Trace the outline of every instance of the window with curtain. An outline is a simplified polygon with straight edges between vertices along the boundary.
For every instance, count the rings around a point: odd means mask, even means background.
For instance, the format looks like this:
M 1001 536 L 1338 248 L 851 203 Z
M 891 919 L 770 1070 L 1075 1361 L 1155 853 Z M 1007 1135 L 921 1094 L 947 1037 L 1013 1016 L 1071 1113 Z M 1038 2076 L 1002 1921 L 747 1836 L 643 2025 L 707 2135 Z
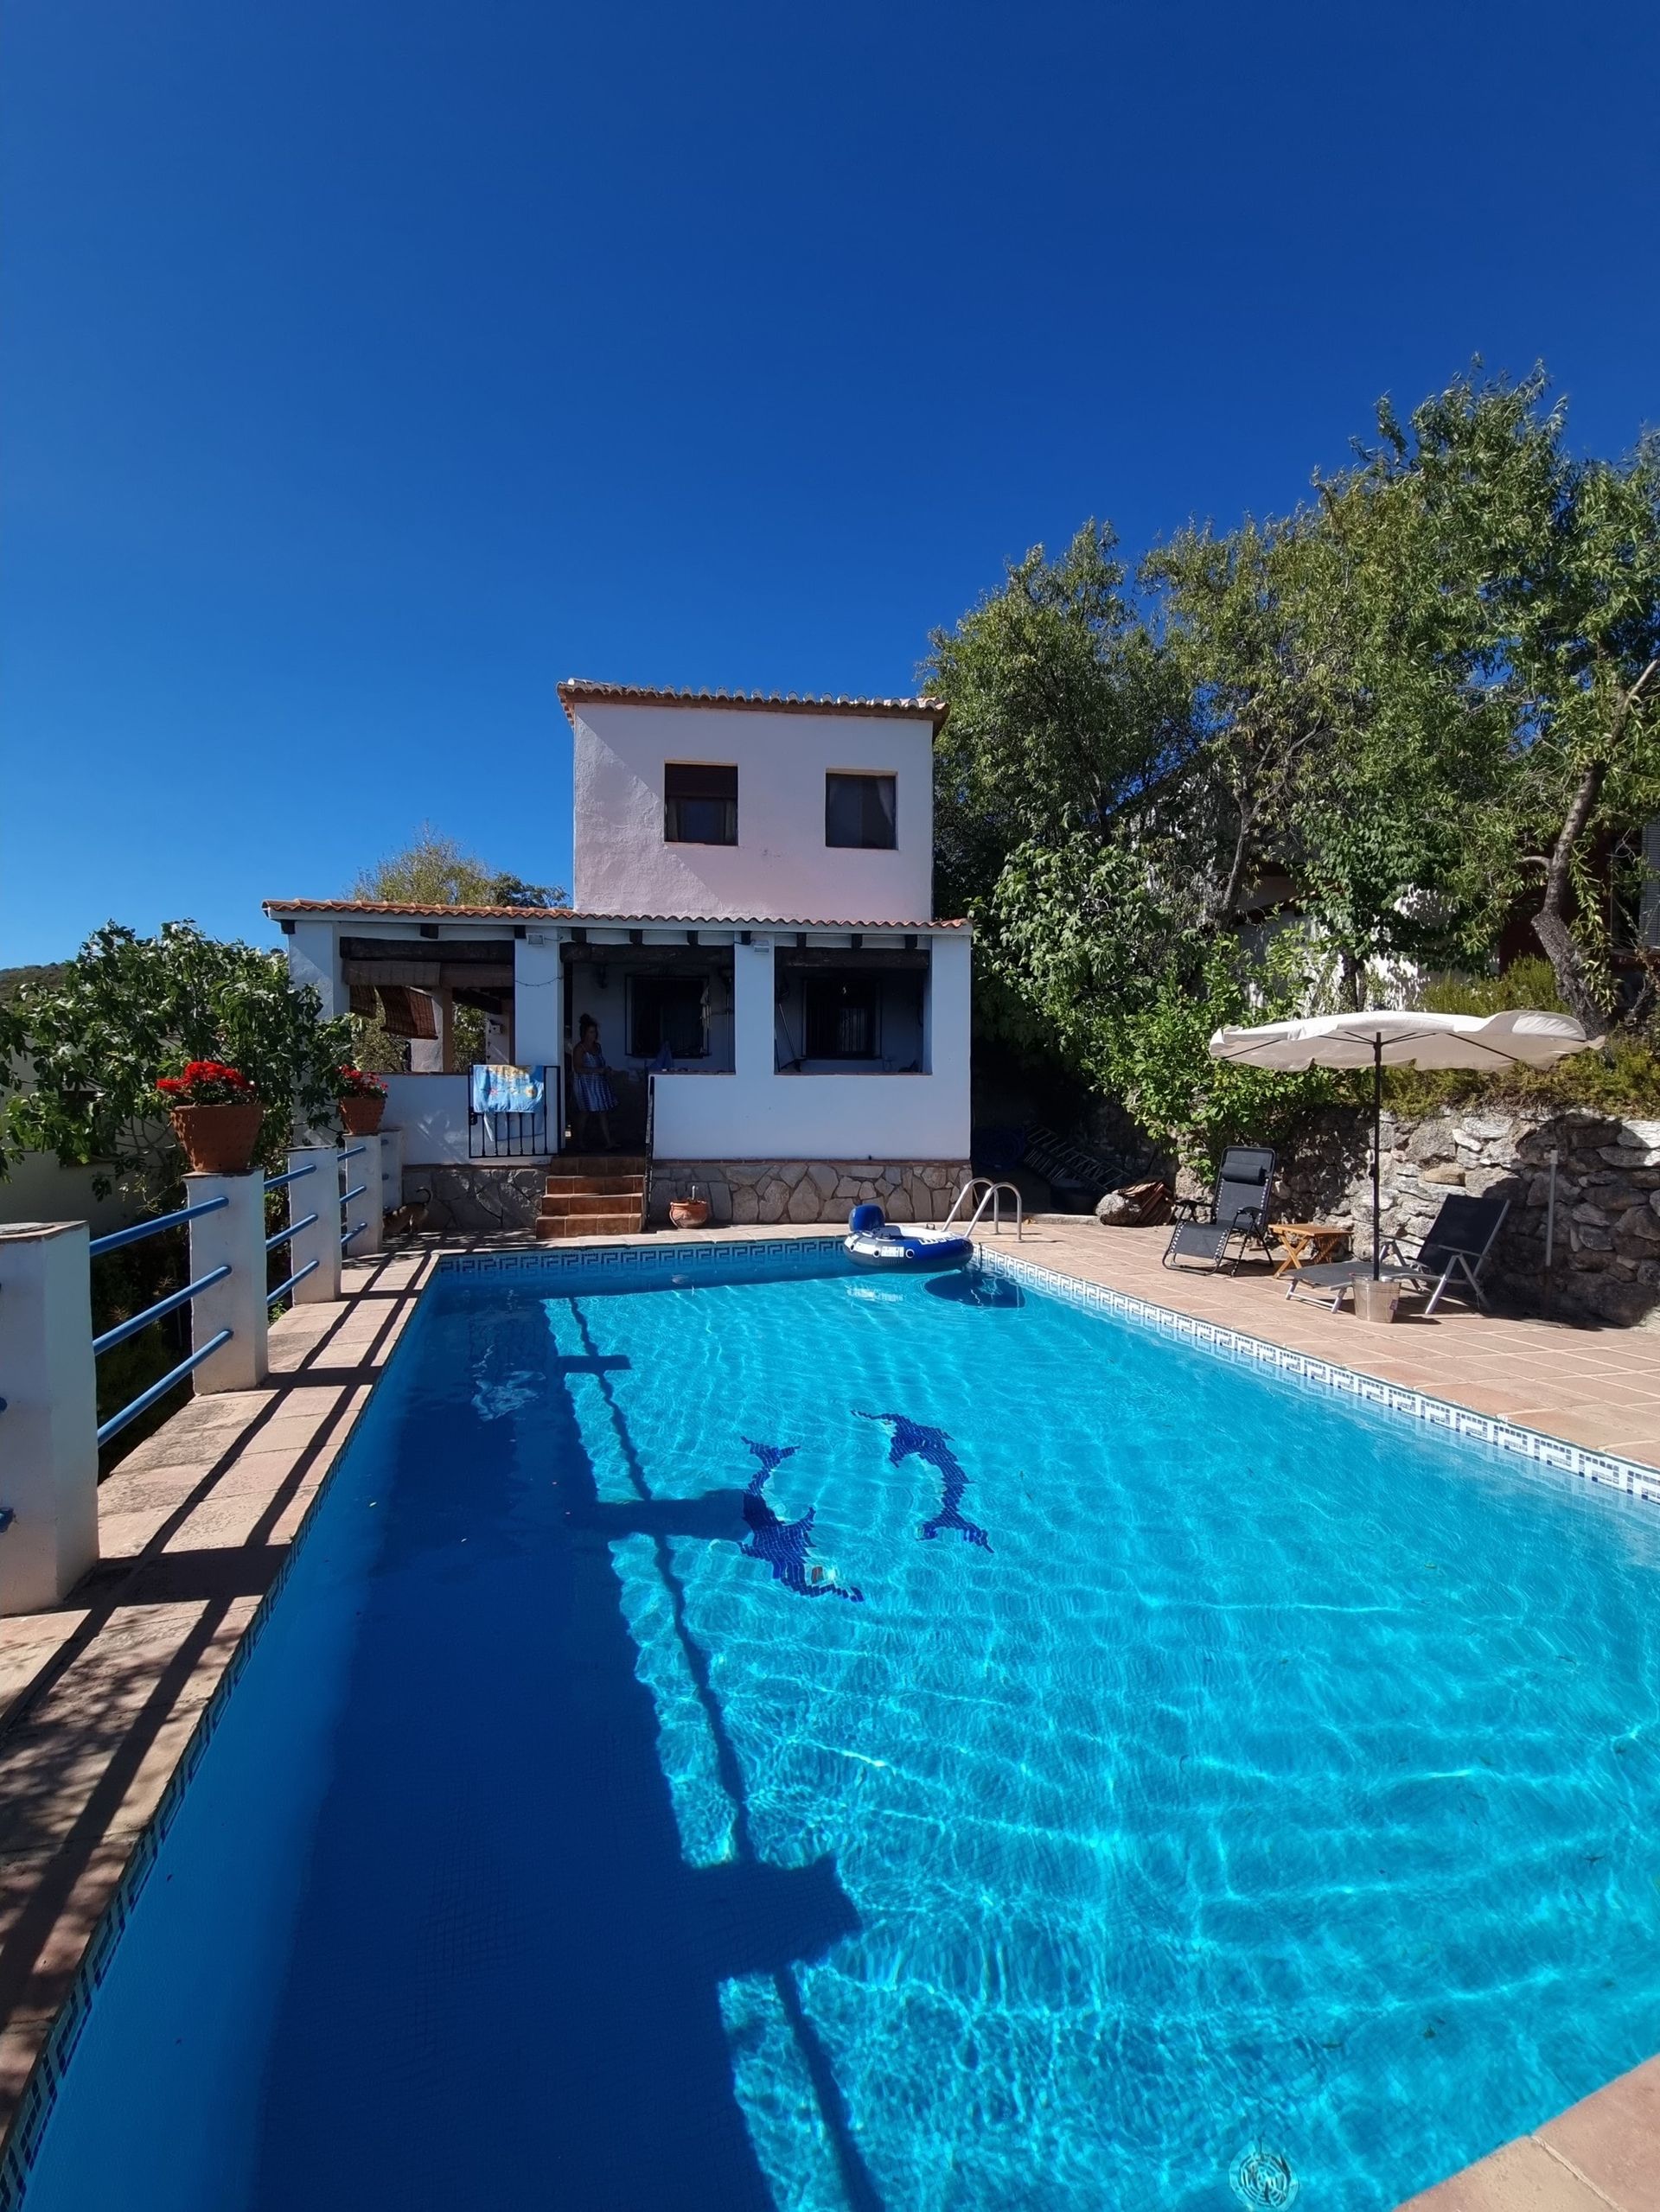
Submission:
M 807 1059 L 875 1059 L 879 1053 L 878 979 L 872 974 L 827 972 L 807 977 L 803 982 Z
M 737 842 L 737 771 L 736 766 L 671 762 L 665 765 L 665 841 L 736 845 Z
M 830 847 L 895 848 L 897 813 L 896 777 L 891 775 L 830 772 L 826 778 L 826 844 Z

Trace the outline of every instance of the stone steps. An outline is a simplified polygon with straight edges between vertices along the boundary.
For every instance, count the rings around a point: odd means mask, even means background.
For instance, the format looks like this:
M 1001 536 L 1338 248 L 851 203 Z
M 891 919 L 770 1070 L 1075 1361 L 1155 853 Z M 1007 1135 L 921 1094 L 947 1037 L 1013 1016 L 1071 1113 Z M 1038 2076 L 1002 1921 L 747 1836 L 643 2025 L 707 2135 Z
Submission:
M 646 1165 L 644 1157 L 615 1155 L 561 1156 L 557 1169 L 547 1175 L 534 1231 L 539 1240 L 552 1241 L 581 1236 L 638 1233 L 644 1227 Z

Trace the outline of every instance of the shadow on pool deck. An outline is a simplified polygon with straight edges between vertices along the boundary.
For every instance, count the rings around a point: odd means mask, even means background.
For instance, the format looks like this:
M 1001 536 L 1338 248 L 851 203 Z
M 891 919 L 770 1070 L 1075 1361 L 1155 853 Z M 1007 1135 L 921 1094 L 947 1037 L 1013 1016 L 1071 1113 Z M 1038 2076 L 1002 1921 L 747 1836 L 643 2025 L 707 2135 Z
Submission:
M 488 1456 L 471 1407 L 389 1399 L 380 1418 L 399 1425 L 385 1448 L 399 1479 L 383 1499 L 378 1565 L 365 1597 L 268 2052 L 252 2206 L 533 2202 L 556 2195 L 586 2212 L 763 2212 L 774 2203 L 738 2101 L 718 1988 L 736 1975 L 767 1976 L 792 2032 L 853 2212 L 881 2212 L 827 2055 L 806 2013 L 794 1971 L 857 1929 L 857 1913 L 827 1858 L 791 1869 L 763 1863 L 752 1842 L 742 1769 L 712 1686 L 707 1656 L 688 1630 L 668 1537 L 741 1533 L 739 1492 L 673 1501 L 653 1497 L 608 1378 L 617 1367 L 584 1332 L 582 1355 L 560 1357 L 537 1300 L 521 1316 L 490 1316 L 488 1355 L 534 1394 L 491 1425 Z M 687 1866 L 610 1545 L 629 1534 L 648 1538 L 731 1811 L 735 1857 L 712 1868 Z M 568 1387 L 576 1375 L 597 1379 L 635 1498 L 603 1502 Z
M 191 1401 L 109 1476 L 99 1496 L 105 1555 L 63 1608 L 3 1624 L 7 1700 L 0 1745 L 0 2115 L 9 2120 L 46 2030 L 114 1885 L 233 1649 L 285 1558 L 288 1538 L 343 1436 L 410 1299 L 406 1291 L 389 1297 L 334 1390 L 295 1431 L 290 1393 L 316 1379 L 306 1364 L 355 1322 L 353 1304 L 314 1310 L 310 1323 L 290 1345 L 297 1370 L 273 1375 L 269 1391 Z M 147 1489 L 153 1496 L 144 1514 L 112 1518 L 110 1510 Z M 237 1492 L 235 1540 L 222 1527 L 227 1489 Z M 251 1491 L 240 1476 L 251 1454 L 264 1472 Z

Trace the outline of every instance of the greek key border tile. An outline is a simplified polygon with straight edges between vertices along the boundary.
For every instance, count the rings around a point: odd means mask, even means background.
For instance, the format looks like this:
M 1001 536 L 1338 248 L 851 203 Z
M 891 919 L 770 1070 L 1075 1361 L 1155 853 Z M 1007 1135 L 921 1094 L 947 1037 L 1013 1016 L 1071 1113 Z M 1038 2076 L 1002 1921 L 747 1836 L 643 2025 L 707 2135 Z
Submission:
M 980 1246 L 980 1262 L 992 1272 L 1030 1281 L 1048 1293 L 1088 1310 L 1106 1311 L 1206 1346 L 1226 1355 L 1260 1363 L 1449 1433 L 1483 1442 L 1557 1472 L 1660 1506 L 1660 1469 L 1567 1441 L 1360 1372 L 1195 1316 L 1184 1315 L 1120 1291 L 1076 1278 L 1036 1262 Z

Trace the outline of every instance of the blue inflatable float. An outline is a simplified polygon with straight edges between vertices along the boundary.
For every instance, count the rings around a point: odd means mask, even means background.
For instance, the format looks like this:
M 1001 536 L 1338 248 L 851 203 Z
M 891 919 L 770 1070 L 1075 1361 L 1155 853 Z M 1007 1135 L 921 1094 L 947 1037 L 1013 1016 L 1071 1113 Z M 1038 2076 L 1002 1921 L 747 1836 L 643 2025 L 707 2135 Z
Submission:
M 863 1265 L 886 1269 L 922 1269 L 941 1271 L 962 1265 L 973 1257 L 973 1240 L 960 1230 L 900 1226 L 889 1223 L 879 1204 L 866 1202 L 856 1206 L 851 1212 L 845 1248 L 852 1258 Z

